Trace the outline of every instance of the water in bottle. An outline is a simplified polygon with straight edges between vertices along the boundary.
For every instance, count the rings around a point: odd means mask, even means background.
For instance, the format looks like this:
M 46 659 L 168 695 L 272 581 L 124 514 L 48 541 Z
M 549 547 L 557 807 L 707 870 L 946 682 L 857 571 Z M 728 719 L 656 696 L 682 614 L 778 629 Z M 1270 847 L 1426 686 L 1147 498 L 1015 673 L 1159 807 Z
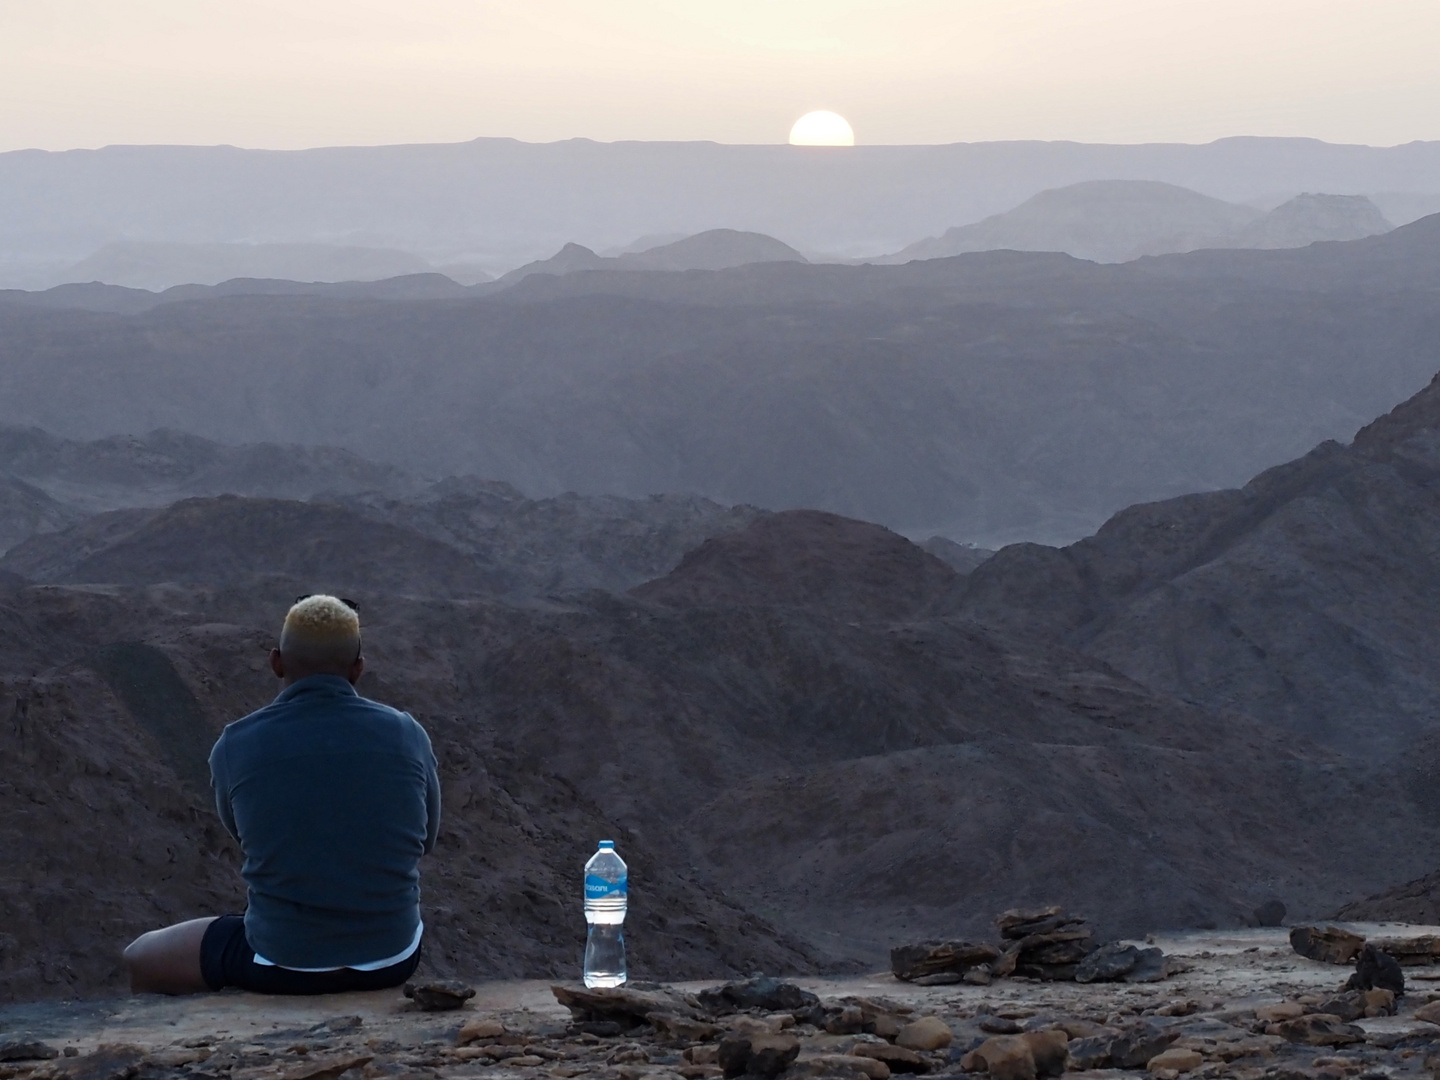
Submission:
M 615 850 L 613 841 L 603 839 L 584 869 L 584 904 L 588 930 L 584 961 L 584 983 L 588 988 L 621 986 L 627 980 L 623 925 L 627 907 L 628 877 L 627 866 Z

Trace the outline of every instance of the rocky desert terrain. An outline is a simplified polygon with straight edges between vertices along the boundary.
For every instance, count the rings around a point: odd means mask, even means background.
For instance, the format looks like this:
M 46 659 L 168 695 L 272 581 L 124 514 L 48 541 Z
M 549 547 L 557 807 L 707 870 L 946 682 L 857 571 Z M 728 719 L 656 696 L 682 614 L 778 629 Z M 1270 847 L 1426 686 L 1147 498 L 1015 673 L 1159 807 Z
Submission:
M 362 690 L 413 712 L 439 747 L 447 817 L 440 848 L 425 868 L 429 973 L 470 978 L 573 975 L 583 929 L 573 898 L 576 870 L 599 835 L 615 836 L 633 869 L 633 963 L 654 978 L 866 970 L 902 941 L 980 933 L 1005 906 L 1059 902 L 1085 913 L 1105 938 L 1183 927 L 1244 925 L 1274 897 L 1306 920 L 1419 877 L 1440 863 L 1426 753 L 1428 574 L 1440 384 L 1365 429 L 1351 446 L 1330 445 L 1241 489 L 1131 509 L 1071 549 L 1019 546 L 960 569 L 883 527 L 816 511 L 764 513 L 682 501 L 525 501 L 507 488 L 473 482 L 309 499 L 214 494 L 91 514 L 12 546 L 0 562 L 0 754 L 0 832 L 8 857 L 0 874 L 0 985 L 8 998 L 89 996 L 117 988 L 120 944 L 147 926 L 240 904 L 233 849 L 210 810 L 203 757 L 221 727 L 275 693 L 263 659 L 294 595 L 329 588 L 360 602 L 370 664 Z M 1287 694 L 1224 692 L 1248 669 L 1224 650 L 1271 649 Z M 535 580 L 537 565 L 573 566 L 575 555 L 619 570 L 609 586 Z M 1168 636 L 1216 663 L 1156 666 Z M 1337 721 L 1347 708 L 1367 726 L 1363 741 Z M 87 443 L 71 455 L 110 453 Z

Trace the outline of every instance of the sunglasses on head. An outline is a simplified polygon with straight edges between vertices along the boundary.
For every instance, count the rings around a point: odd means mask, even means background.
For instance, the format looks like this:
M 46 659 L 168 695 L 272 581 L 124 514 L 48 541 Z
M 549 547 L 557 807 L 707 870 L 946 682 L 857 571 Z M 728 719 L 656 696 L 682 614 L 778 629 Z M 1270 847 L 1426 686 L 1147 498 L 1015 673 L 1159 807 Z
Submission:
M 359 609 L 358 604 L 353 600 L 341 597 L 338 597 L 341 603 L 358 613 Z M 296 597 L 294 603 L 298 604 L 303 601 L 319 594 L 305 594 Z

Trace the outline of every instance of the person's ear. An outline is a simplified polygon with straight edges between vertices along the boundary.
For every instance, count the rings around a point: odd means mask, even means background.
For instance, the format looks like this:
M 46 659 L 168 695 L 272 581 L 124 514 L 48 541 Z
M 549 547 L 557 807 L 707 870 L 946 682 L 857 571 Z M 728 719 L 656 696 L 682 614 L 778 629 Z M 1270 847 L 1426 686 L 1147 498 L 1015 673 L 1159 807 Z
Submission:
M 275 676 L 282 679 L 285 677 L 285 668 L 282 654 L 279 648 L 273 648 L 270 654 L 270 667 Z
M 345 677 L 352 686 L 356 684 L 363 673 L 364 669 L 364 660 L 363 656 L 358 656 L 350 666 Z

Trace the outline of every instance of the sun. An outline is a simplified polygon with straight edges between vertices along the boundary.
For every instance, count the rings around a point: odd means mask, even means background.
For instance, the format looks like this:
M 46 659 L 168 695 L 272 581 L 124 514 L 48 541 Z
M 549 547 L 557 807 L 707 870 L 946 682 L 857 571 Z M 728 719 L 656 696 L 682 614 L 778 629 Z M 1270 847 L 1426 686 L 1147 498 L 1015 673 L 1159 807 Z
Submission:
M 795 122 L 789 136 L 789 145 L 804 146 L 855 146 L 854 133 L 849 123 L 841 116 L 833 112 L 821 110 L 808 113 Z

